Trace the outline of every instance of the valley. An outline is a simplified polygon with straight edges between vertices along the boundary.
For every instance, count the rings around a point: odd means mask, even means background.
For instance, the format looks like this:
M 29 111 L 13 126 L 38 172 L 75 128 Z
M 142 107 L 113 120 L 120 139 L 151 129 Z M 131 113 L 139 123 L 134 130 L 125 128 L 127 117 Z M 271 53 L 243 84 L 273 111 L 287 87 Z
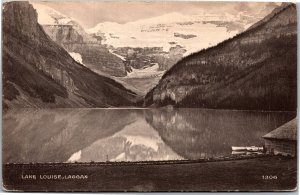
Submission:
M 160 16 L 147 19 L 143 19 L 122 24 L 106 22 L 97 24 L 94 28 L 85 29 L 74 19 L 67 16 L 51 8 L 39 3 L 33 3 L 34 8 L 38 11 L 38 19 L 43 28 L 50 38 L 67 50 L 73 58 L 98 74 L 106 76 L 121 82 L 126 87 L 143 96 L 157 84 L 162 75 L 162 71 L 167 71 L 183 57 L 200 50 L 204 48 L 210 47 L 243 31 L 254 23 L 262 18 L 278 5 L 270 3 L 262 7 L 258 15 L 253 16 L 249 15 L 245 12 L 235 15 L 229 13 L 209 12 L 203 11 L 197 14 L 185 15 L 177 13 L 171 13 Z M 143 70 L 157 64 L 159 67 L 152 80 L 147 76 L 143 77 Z M 135 75 L 140 73 L 142 74 L 132 79 L 131 73 L 133 69 L 139 69 L 142 71 L 135 71 Z

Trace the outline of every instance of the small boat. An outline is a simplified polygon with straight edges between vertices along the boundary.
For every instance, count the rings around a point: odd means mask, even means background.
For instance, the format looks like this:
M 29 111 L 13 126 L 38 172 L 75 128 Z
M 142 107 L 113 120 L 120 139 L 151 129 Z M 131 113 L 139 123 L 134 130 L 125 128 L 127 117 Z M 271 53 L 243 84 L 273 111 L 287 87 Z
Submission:
M 238 147 L 232 146 L 232 151 L 246 151 L 247 149 L 247 147 Z
M 232 151 L 232 155 L 237 155 L 246 154 L 246 151 Z
M 263 151 L 263 147 L 249 146 L 251 147 L 240 147 L 232 146 L 232 151 L 245 151 L 254 152 Z

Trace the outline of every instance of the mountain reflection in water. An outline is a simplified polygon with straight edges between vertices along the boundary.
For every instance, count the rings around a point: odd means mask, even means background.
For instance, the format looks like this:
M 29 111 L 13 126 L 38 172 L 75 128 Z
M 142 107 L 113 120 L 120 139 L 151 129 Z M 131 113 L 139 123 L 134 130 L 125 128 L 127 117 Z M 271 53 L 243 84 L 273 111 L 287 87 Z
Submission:
M 290 112 L 259 112 L 237 111 L 190 109 L 178 109 L 172 110 L 152 109 L 48 109 L 44 110 L 28 109 L 8 110 L 3 117 L 3 163 L 54 162 L 80 162 L 131 161 L 140 161 L 186 159 L 194 159 L 231 155 L 231 146 L 249 146 L 253 145 L 262 146 L 263 142 L 261 136 L 295 117 L 296 113 Z

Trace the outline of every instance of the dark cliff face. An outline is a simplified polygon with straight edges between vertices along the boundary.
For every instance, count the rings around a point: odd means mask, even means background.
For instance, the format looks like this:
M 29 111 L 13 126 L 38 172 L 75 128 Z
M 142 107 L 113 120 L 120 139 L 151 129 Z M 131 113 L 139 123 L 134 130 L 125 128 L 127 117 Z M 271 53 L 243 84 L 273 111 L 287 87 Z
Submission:
M 184 58 L 167 71 L 157 86 L 146 95 L 145 100 L 145 106 L 153 105 L 160 106 L 171 104 L 181 107 L 193 107 L 214 108 L 237 109 L 270 110 L 296 110 L 296 103 L 297 35 L 296 6 L 292 4 L 284 4 L 248 30 L 231 39 L 225 41 L 214 47 L 193 54 Z
M 104 107 L 113 106 L 132 105 L 131 101 L 135 95 L 113 80 L 100 76 L 78 63 L 74 61 L 68 53 L 49 38 L 41 27 L 37 22 L 37 15 L 31 4 L 27 2 L 9 2 L 3 4 L 3 90 L 4 98 L 3 102 L 5 107 Z
M 101 74 L 105 73 L 110 75 L 119 77 L 126 76 L 125 66 L 122 60 L 116 56 L 110 53 L 106 47 L 100 44 L 102 43 L 91 35 L 87 34 L 81 26 L 72 21 L 66 25 L 43 25 L 43 28 L 45 31 L 51 38 L 53 40 L 64 48 L 69 52 L 73 52 L 81 54 L 83 64 L 95 72 Z

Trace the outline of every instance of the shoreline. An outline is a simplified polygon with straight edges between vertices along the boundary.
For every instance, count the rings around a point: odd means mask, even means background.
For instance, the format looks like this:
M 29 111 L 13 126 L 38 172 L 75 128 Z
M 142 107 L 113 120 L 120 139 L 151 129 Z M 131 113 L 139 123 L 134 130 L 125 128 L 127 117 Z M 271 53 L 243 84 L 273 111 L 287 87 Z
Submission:
M 3 186 L 5 190 L 24 191 L 87 191 L 120 192 L 128 191 L 137 192 L 146 192 L 161 191 L 161 192 L 198 191 L 292 191 L 296 189 L 297 183 L 297 158 L 292 158 L 281 156 L 264 156 L 266 157 L 234 160 L 199 162 L 188 163 L 158 164 L 130 164 L 134 166 L 128 166 L 128 163 L 121 163 L 116 166 L 112 166 L 109 164 L 79 164 L 73 163 L 72 165 L 63 163 L 57 164 L 3 164 Z M 36 177 L 36 179 L 30 179 L 30 177 Z M 272 177 L 277 179 L 267 179 Z
M 126 165 L 130 166 L 139 165 L 154 165 L 175 164 L 183 164 L 202 163 L 217 162 L 228 161 L 243 160 L 259 158 L 265 158 L 275 156 L 277 155 L 267 154 L 253 154 L 251 155 L 245 155 L 227 156 L 219 157 L 207 158 L 191 160 L 156 160 L 150 161 L 152 160 L 146 161 L 114 161 L 96 162 L 90 161 L 92 162 L 36 162 L 24 163 L 20 162 L 14 163 L 3 163 L 3 165 L 22 165 L 20 166 L 27 165 L 70 165 L 68 166 L 77 165 L 113 165 L 111 166 L 118 165 Z M 281 157 L 288 158 L 292 158 L 283 156 Z M 280 156 L 282 155 L 278 155 L 276 156 Z
M 203 110 L 211 110 L 224 111 L 243 112 L 258 112 L 269 113 L 267 112 L 276 113 L 297 113 L 297 110 L 249 110 L 229 109 L 207 108 L 187 107 L 176 107 L 172 106 L 172 108 L 168 108 L 167 106 L 163 106 L 161 107 L 90 107 L 92 108 L 86 107 L 74 107 L 70 108 L 70 107 L 65 108 L 61 107 L 56 108 L 56 107 L 35 108 L 24 107 L 16 108 L 10 108 L 6 110 L 10 110 L 58 110 L 74 110 L 78 109 L 85 110 L 164 110 L 162 111 L 171 110 L 176 110 L 187 109 L 196 110 L 194 109 Z

